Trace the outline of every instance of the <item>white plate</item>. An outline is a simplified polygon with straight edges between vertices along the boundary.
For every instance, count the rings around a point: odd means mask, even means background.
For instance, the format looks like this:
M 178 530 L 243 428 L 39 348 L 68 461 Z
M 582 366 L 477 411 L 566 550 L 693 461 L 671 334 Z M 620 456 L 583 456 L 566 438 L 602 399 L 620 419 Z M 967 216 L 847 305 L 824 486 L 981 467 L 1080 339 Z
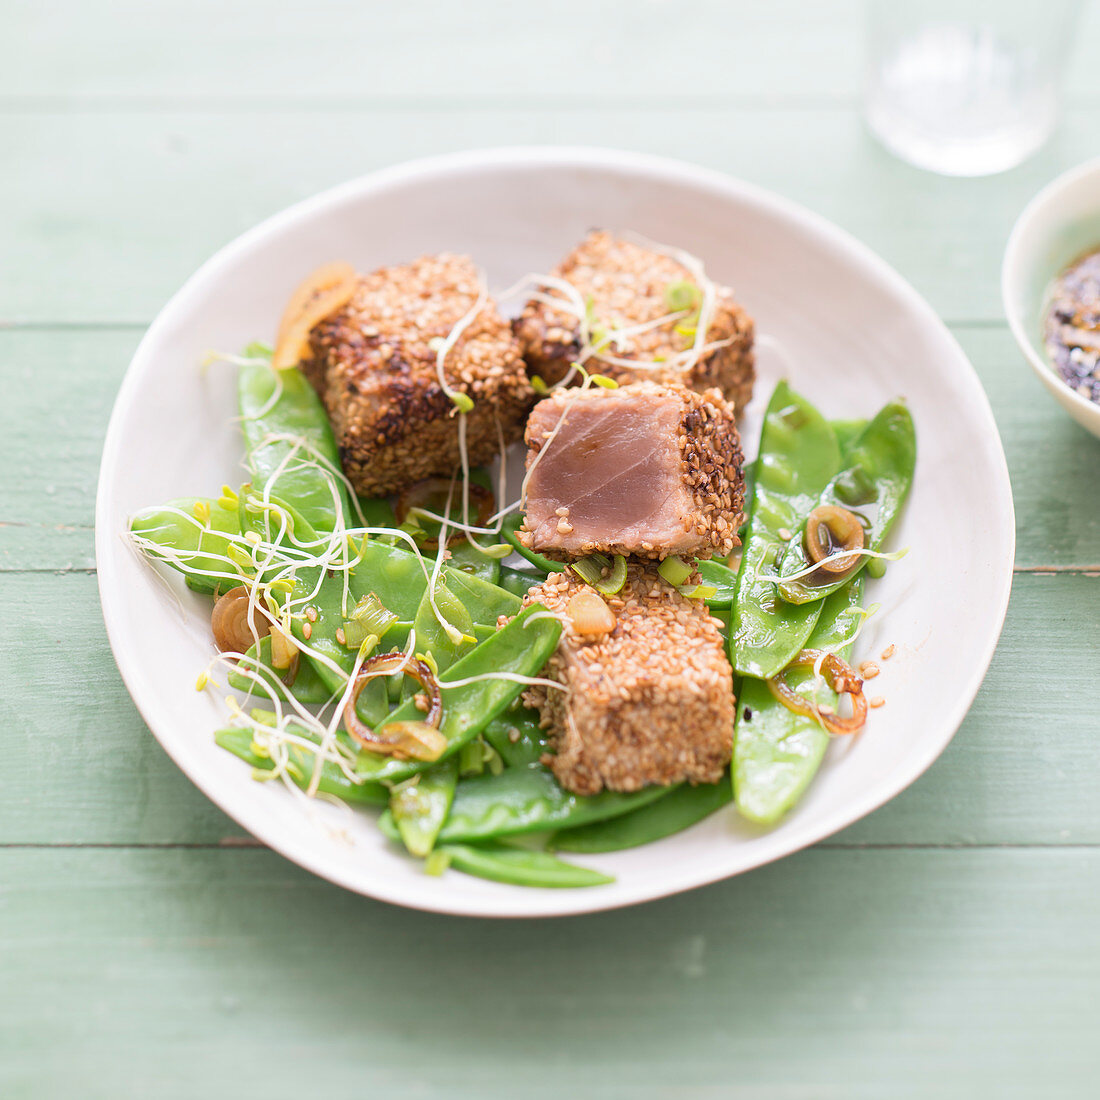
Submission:
M 107 434 L 97 502 L 97 556 L 101 595 L 109 637 L 126 685 L 155 736 L 191 780 L 248 831 L 299 865 L 354 891 L 408 906 L 470 916 L 541 916 L 586 912 L 640 902 L 725 878 L 791 853 L 854 822 L 904 789 L 939 755 L 963 720 L 992 657 L 1009 597 L 1014 546 L 1013 507 L 1004 456 L 987 400 L 962 350 L 923 300 L 888 266 L 849 236 L 796 205 L 714 172 L 647 156 L 591 149 L 511 148 L 429 159 L 385 170 L 300 203 L 243 235 L 204 265 L 160 313 L 139 347 L 121 389 Z M 762 405 L 783 372 L 830 417 L 870 416 L 890 397 L 905 395 L 914 414 L 920 444 L 916 484 L 893 543 L 912 549 L 871 591 L 882 607 L 861 638 L 858 655 L 877 654 L 890 642 L 898 649 L 873 688 L 888 698 L 858 742 L 835 745 L 805 799 L 780 826 L 769 831 L 748 827 L 731 807 L 684 834 L 628 852 L 578 859 L 616 875 L 615 884 L 580 890 L 537 890 L 506 886 L 452 873 L 434 879 L 387 845 L 367 815 L 301 804 L 278 785 L 252 783 L 246 765 L 215 746 L 211 734 L 225 714 L 218 699 L 195 691 L 195 678 L 212 653 L 207 601 L 176 585 L 174 594 L 126 545 L 127 516 L 136 509 L 242 481 L 232 368 L 199 369 L 205 352 L 272 337 L 283 303 L 306 271 L 338 257 L 365 269 L 445 249 L 471 253 L 498 290 L 528 271 L 545 271 L 592 226 L 626 229 L 687 248 L 704 259 L 713 278 L 732 285 L 764 333 L 783 348 L 761 350 L 757 394 L 744 423 L 746 451 L 754 452 Z

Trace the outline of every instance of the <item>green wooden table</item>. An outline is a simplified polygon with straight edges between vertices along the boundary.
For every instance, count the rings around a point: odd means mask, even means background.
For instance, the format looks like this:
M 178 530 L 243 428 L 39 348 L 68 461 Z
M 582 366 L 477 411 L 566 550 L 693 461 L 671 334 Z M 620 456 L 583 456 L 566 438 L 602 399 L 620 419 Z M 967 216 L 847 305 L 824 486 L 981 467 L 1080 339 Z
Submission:
M 655 1097 L 680 1095 L 765 1098 L 1100 1096 L 1100 715 L 1096 695 L 1100 610 L 1100 445 L 1061 414 L 1028 373 L 1001 317 L 997 270 L 1007 232 L 1026 199 L 1059 171 L 1097 153 L 1100 11 L 1087 7 L 1059 133 L 1039 156 L 1003 177 L 941 180 L 895 162 L 867 137 L 858 112 L 862 11 L 858 2 L 557 3 L 546 5 L 410 0 L 395 4 L 2 0 L 5 55 L 0 71 L 0 465 L 0 561 L 5 649 L 0 836 L 0 1097 Z M 925 777 L 881 811 L 813 849 L 732 881 L 627 911 L 553 922 L 495 923 L 411 913 L 344 893 L 256 845 L 188 783 L 141 724 L 117 674 L 102 630 L 93 561 L 93 502 L 100 445 L 116 390 L 141 332 L 170 293 L 217 246 L 278 208 L 336 182 L 413 155 L 521 141 L 607 144 L 685 157 L 777 190 L 832 218 L 881 253 L 928 297 L 970 353 L 995 408 L 1014 483 L 1018 523 L 1016 581 L 1005 633 L 982 692 L 953 744 Z

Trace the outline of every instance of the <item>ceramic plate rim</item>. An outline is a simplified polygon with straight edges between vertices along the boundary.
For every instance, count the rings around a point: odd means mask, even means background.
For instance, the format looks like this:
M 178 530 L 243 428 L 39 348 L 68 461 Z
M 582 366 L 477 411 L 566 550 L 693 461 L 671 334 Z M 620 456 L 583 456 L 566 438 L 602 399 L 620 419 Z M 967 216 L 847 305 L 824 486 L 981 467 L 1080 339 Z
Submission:
M 96 555 L 99 590 L 108 639 L 123 680 L 144 721 L 170 757 L 207 796 L 241 826 L 277 852 L 320 877 L 358 893 L 395 904 L 445 914 L 486 917 L 543 917 L 581 914 L 630 906 L 729 878 L 794 853 L 837 832 L 889 801 L 923 774 L 954 737 L 984 680 L 1002 629 L 1010 595 L 1015 542 L 1014 508 L 1004 451 L 987 396 L 961 346 L 925 300 L 900 274 L 855 237 L 797 203 L 717 171 L 661 156 L 586 146 L 514 146 L 471 150 L 412 160 L 363 175 L 293 204 L 235 238 L 204 263 L 165 304 L 139 343 L 120 387 L 105 437 L 96 502 Z M 118 583 L 121 557 L 108 524 L 114 492 L 112 474 L 117 469 L 124 440 L 122 427 L 133 405 L 145 359 L 205 278 L 262 239 L 328 206 L 435 175 L 496 167 L 604 168 L 674 184 L 686 184 L 767 209 L 844 252 L 849 260 L 902 297 L 922 324 L 932 326 L 955 348 L 975 418 L 981 421 L 997 474 L 995 510 L 1001 529 L 999 567 L 1002 574 L 995 608 L 970 674 L 954 708 L 939 719 L 939 736 L 927 739 L 923 753 L 911 757 L 860 800 L 789 833 L 782 852 L 760 855 L 731 868 L 718 856 L 704 874 L 667 875 L 627 897 L 601 902 L 599 891 L 529 892 L 516 888 L 514 902 L 449 904 L 446 891 L 437 898 L 410 897 L 383 878 L 365 884 L 331 867 L 309 842 L 266 839 L 262 815 L 218 798 L 200 769 L 189 769 L 176 755 L 172 741 L 150 721 L 153 703 L 113 603 L 113 589 Z

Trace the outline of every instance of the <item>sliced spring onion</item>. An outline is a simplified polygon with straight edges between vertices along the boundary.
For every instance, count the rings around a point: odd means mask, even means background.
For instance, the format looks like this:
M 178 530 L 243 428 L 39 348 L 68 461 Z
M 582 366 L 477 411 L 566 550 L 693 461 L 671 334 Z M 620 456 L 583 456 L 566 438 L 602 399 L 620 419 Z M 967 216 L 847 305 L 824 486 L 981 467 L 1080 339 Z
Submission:
M 620 591 L 626 581 L 627 573 L 626 557 L 617 554 L 612 558 L 600 553 L 595 553 L 570 564 L 570 568 L 588 584 L 605 596 L 613 595 Z
M 711 585 L 701 584 L 694 585 L 685 585 L 678 588 L 679 593 L 689 599 L 707 600 L 717 595 L 717 588 Z
M 671 585 L 679 587 L 684 584 L 693 573 L 693 566 L 687 563 L 681 558 L 677 556 L 668 556 L 658 566 L 658 574 Z
M 397 620 L 397 616 L 386 608 L 372 591 L 359 600 L 349 617 L 343 624 L 344 646 L 357 650 L 370 635 L 374 635 L 380 640 Z

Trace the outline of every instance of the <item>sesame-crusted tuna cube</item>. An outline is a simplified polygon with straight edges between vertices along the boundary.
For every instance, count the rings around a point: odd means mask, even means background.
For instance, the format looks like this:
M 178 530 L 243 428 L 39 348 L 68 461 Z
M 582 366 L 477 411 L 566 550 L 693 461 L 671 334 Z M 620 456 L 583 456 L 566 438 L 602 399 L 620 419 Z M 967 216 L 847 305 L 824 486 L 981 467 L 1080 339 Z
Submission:
M 475 304 L 480 290 L 477 270 L 468 257 L 443 254 L 363 275 L 349 304 L 316 326 L 310 337 L 311 357 L 302 367 L 320 394 L 332 422 L 345 472 L 361 496 L 374 497 L 390 494 L 430 476 L 451 475 L 460 463 L 459 426 L 456 407 L 440 386 L 436 363 L 438 345 Z M 474 401 L 466 417 L 466 440 L 471 464 L 485 463 L 499 452 L 502 435 L 506 444 L 518 440 L 533 397 L 515 337 L 489 298 L 446 356 L 443 375 L 451 388 Z
M 737 545 L 743 505 L 742 454 L 732 406 L 715 389 L 702 394 L 679 387 L 642 382 L 615 389 L 560 390 L 534 407 L 526 428 L 528 478 L 525 522 L 518 535 L 528 548 L 556 558 L 580 557 L 596 552 L 658 558 L 670 555 L 728 556 Z
M 683 283 L 698 285 L 692 273 L 672 256 L 602 231 L 593 232 L 550 273 L 575 287 L 596 335 L 617 330 L 644 329 L 630 333 L 622 343 L 604 344 L 582 364 L 587 368 L 624 382 L 641 379 L 679 383 L 700 391 L 717 386 L 741 414 L 751 398 L 754 378 L 753 323 L 726 287 L 716 287 L 717 297 L 704 340 L 709 349 L 683 369 L 672 366 L 676 357 L 691 348 L 695 337 L 690 317 L 679 317 L 654 324 L 674 312 L 669 302 L 670 289 L 684 291 Z M 581 353 L 579 305 L 570 310 L 549 305 L 544 297 L 566 299 L 561 289 L 548 286 L 541 300 L 530 300 L 514 325 L 530 372 L 553 384 L 561 380 Z M 624 365 L 623 360 L 650 364 L 634 368 Z
M 539 710 L 542 724 L 549 732 L 554 754 L 543 758 L 562 786 L 579 794 L 595 794 L 601 790 L 634 791 L 651 784 L 719 782 L 731 756 L 735 703 L 732 672 L 718 627 L 704 603 L 686 598 L 659 576 L 651 564 L 631 563 L 623 590 L 606 600 L 615 622 L 609 633 L 580 633 L 571 615 L 571 604 L 580 593 L 586 601 L 598 596 L 569 572 L 554 573 L 528 593 L 525 603 L 541 603 L 564 620 L 561 640 L 542 675 L 564 687 L 565 691 L 537 684 L 525 693 L 525 702 Z M 580 614 L 576 623 L 589 628 Z

